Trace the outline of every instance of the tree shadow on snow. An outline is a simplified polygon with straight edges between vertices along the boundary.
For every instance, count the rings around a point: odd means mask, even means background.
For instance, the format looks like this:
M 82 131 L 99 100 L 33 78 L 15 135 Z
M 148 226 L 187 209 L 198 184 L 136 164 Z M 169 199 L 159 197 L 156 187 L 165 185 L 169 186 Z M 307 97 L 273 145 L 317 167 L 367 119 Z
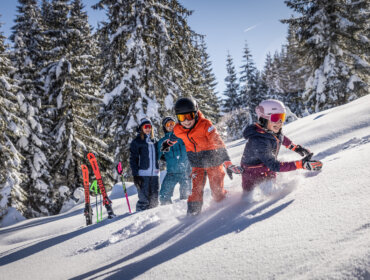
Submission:
M 235 232 L 237 234 L 254 224 L 269 218 L 278 213 L 290 205 L 295 200 L 291 200 L 276 207 L 264 213 L 260 214 L 264 210 L 268 208 L 290 193 L 286 192 L 264 203 L 256 209 L 250 209 L 256 204 L 249 204 L 242 200 L 230 205 L 226 205 L 218 211 L 218 209 L 211 209 L 212 213 L 206 210 L 198 217 L 186 217 L 181 224 L 174 226 L 154 240 L 131 254 L 112 263 L 78 276 L 71 279 L 84 279 L 88 277 L 94 276 L 93 279 L 104 276 L 105 279 L 132 279 L 159 265 L 207 243 L 222 236 Z M 177 240 L 172 244 L 159 252 L 140 260 L 123 266 L 112 271 L 103 272 L 103 271 L 137 257 L 147 252 L 167 243 L 170 239 Z
M 102 226 L 104 226 L 111 223 L 116 222 L 130 215 L 129 213 L 122 215 L 111 220 L 106 219 L 99 223 L 84 227 L 68 233 L 56 236 L 52 238 L 38 242 L 32 245 L 27 247 L 8 254 L 5 252 L 1 254 L 0 262 L 0 266 L 12 263 L 42 251 L 71 239 Z

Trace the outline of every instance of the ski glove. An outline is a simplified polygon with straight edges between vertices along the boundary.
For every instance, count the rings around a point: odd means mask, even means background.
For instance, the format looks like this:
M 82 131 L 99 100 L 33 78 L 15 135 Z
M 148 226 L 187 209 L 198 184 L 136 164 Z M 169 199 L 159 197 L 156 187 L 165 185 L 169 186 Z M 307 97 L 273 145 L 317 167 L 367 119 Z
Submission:
M 322 166 L 323 165 L 321 161 L 315 160 L 311 160 L 313 153 L 309 154 L 301 160 L 296 162 L 296 165 L 297 169 L 304 169 L 312 171 L 317 171 L 321 170 Z
M 226 172 L 230 179 L 233 179 L 233 173 L 237 174 L 241 174 L 243 171 L 243 169 L 239 166 L 233 165 L 231 161 L 225 161 L 224 164 L 224 166 L 226 170 Z
M 305 156 L 309 155 L 311 153 L 310 150 L 307 149 L 299 145 L 297 145 L 291 144 L 289 147 L 290 150 L 294 151 L 300 155 L 304 157 Z
M 134 183 L 137 188 L 140 189 L 143 182 L 143 178 L 140 176 L 134 176 Z
M 168 140 L 163 141 L 161 145 L 160 151 L 165 153 L 168 152 L 169 152 L 171 146 L 172 147 L 175 143 L 176 145 L 177 141 L 171 141 L 170 139 L 166 139 Z

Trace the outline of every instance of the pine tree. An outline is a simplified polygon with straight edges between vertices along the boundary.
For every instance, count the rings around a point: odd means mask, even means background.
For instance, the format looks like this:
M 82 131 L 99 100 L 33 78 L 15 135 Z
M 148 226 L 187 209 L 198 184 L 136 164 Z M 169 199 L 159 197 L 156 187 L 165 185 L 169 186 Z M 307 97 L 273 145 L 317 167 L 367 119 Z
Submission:
M 107 149 L 105 143 L 94 136 L 93 122 L 99 110 L 98 106 L 100 102 L 98 86 L 100 71 L 96 57 L 99 51 L 96 46 L 96 42 L 92 36 L 86 13 L 82 11 L 83 7 L 80 1 L 54 0 L 50 3 L 44 2 L 42 6 L 42 12 L 45 28 L 47 49 L 44 53 L 45 67 L 42 71 L 45 80 L 43 105 L 46 109 L 43 117 L 49 118 L 43 124 L 44 129 L 48 136 L 48 153 L 47 157 L 49 161 L 52 187 L 42 199 L 48 198 L 38 203 L 44 207 L 38 210 L 43 214 L 54 214 L 59 212 L 65 200 L 69 199 L 73 190 L 81 185 L 81 177 L 80 164 L 86 162 L 86 153 L 91 152 L 99 153 L 102 164 L 110 160 L 108 155 L 102 151 Z M 105 176 L 106 183 L 110 183 L 111 176 Z M 107 174 L 106 169 L 102 169 L 103 176 Z M 35 199 L 42 197 L 36 194 Z
M 207 50 L 206 44 L 203 36 L 199 36 L 195 43 L 195 47 L 198 52 L 199 57 L 198 58 L 199 63 L 194 64 L 200 68 L 193 72 L 197 75 L 199 80 L 198 83 L 198 87 L 193 95 L 194 98 L 196 99 L 203 114 L 208 118 L 214 123 L 218 122 L 220 115 L 220 101 L 217 95 L 215 88 L 217 84 L 215 76 L 212 70 L 212 64 L 208 55 Z
M 346 103 L 368 93 L 368 83 L 365 79 L 368 75 L 369 64 L 366 60 L 368 56 L 368 39 L 366 32 L 370 19 L 362 12 L 370 7 L 368 1 L 321 0 L 309 1 L 290 0 L 285 3 L 301 16 L 283 21 L 296 28 L 305 61 L 310 67 L 309 78 L 306 84 L 306 90 L 303 97 L 311 112 L 316 112 Z
M 257 89 L 258 95 L 258 99 L 255 104 L 259 104 L 262 100 L 265 100 L 271 98 L 269 95 L 269 90 L 263 78 L 263 73 L 259 71 L 256 72 Z M 254 112 L 255 111 L 255 107 L 250 107 L 250 111 Z M 253 114 L 252 114 L 253 116 L 255 115 Z
M 99 120 L 101 124 L 100 130 L 104 136 L 111 140 L 110 145 L 114 152 L 115 162 L 122 161 L 128 163 L 128 152 L 129 144 L 136 134 L 136 129 L 142 117 L 149 117 L 153 122 L 155 127 L 160 127 L 161 118 L 172 110 L 174 102 L 178 96 L 193 94 L 191 81 L 192 67 L 191 62 L 194 49 L 192 42 L 193 33 L 187 25 L 186 19 L 191 13 L 180 5 L 177 0 L 154 0 L 144 1 L 132 0 L 124 1 L 102 0 L 94 6 L 98 8 L 106 8 L 109 21 L 103 24 L 102 28 L 99 32 L 102 38 L 109 37 L 109 43 L 106 50 L 107 56 L 103 70 L 105 74 L 101 88 L 104 95 L 104 106 L 100 113 Z
M 223 111 L 226 112 L 230 112 L 240 107 L 241 105 L 241 99 L 239 94 L 239 90 L 240 86 L 238 82 L 238 81 L 234 64 L 233 65 L 233 60 L 230 54 L 228 52 L 227 58 L 227 62 L 226 67 L 228 76 L 225 79 L 226 86 L 226 90 L 224 92 L 224 96 L 225 94 L 226 98 L 223 103 Z
M 273 75 L 273 61 L 272 57 L 270 53 L 269 52 L 266 56 L 264 67 L 261 77 L 263 81 L 264 85 L 266 85 L 267 89 L 267 95 L 269 96 L 273 96 L 274 94 L 274 89 L 273 91 L 274 86 Z
M 0 173 L 0 220 L 8 213 L 9 207 L 13 207 L 21 212 L 25 211 L 24 203 L 27 199 L 27 195 L 20 186 L 24 178 L 21 172 L 21 163 L 23 158 L 16 146 L 17 141 L 23 136 L 24 128 L 24 123 L 18 114 L 19 107 L 15 93 L 17 89 L 14 85 L 14 81 L 8 75 L 14 70 L 9 59 L 9 54 L 6 50 L 4 42 L 5 37 L 0 32 L 0 128 L 1 132 L 0 137 L 0 159 L 2 166 Z
M 70 147 L 70 157 L 72 158 L 70 170 L 68 182 L 74 188 L 82 185 L 82 178 L 80 175 L 80 164 L 86 162 L 86 156 L 88 152 L 94 152 L 99 161 L 101 172 L 108 184 L 112 183 L 111 169 L 112 159 L 111 155 L 107 150 L 107 145 L 104 140 L 99 138 L 96 132 L 96 117 L 99 113 L 102 97 L 100 93 L 100 87 L 102 73 L 101 64 L 99 57 L 101 51 L 95 36 L 91 32 L 91 27 L 88 22 L 88 17 L 80 0 L 73 0 L 68 25 L 70 30 L 68 60 L 71 64 L 71 73 L 68 78 L 71 88 L 70 92 L 68 93 L 73 101 L 69 107 L 70 113 L 73 118 L 69 125 L 73 128 L 71 135 L 73 141 Z
M 287 72 L 289 76 L 287 87 L 289 93 L 302 93 L 305 88 L 305 82 L 308 77 L 307 68 L 303 59 L 304 57 L 301 46 L 297 37 L 297 32 L 293 26 L 289 24 L 288 28 L 288 32 L 286 50 L 285 64 L 287 68 Z
M 68 15 L 70 11 L 70 7 L 67 0 L 54 0 L 50 3 L 43 0 L 41 12 L 45 31 L 43 33 L 44 37 L 45 49 L 43 53 L 42 62 L 43 68 L 41 71 L 44 81 L 44 91 L 42 103 L 43 113 L 41 116 L 41 123 L 44 132 L 47 136 L 46 143 L 47 158 L 49 167 L 48 169 L 51 178 L 50 185 L 42 189 L 32 189 L 34 216 L 56 214 L 60 211 L 64 201 L 68 196 L 68 188 L 69 182 L 66 181 L 68 167 L 68 163 L 64 164 L 66 157 L 70 155 L 67 152 L 67 144 L 65 140 L 66 134 L 70 135 L 70 128 L 65 119 L 73 119 L 68 112 L 68 108 L 71 104 L 71 100 L 67 93 L 71 87 L 66 80 L 71 71 L 71 64 L 66 58 L 69 41 Z
M 258 90 L 259 88 L 257 75 L 258 71 L 255 66 L 253 59 L 246 41 L 243 54 L 243 62 L 242 60 L 243 65 L 241 67 L 242 71 L 240 73 L 240 83 L 241 85 L 240 94 L 242 105 L 243 106 L 250 109 L 254 108 L 262 101 L 261 94 Z
M 281 55 L 277 50 L 274 54 L 272 62 L 272 78 L 273 92 L 276 94 L 271 98 L 279 99 L 279 96 L 282 96 L 284 92 L 284 87 L 283 80 L 281 76 L 283 60 Z
M 25 134 L 18 142 L 24 159 L 21 166 L 26 176 L 22 183 L 22 188 L 29 195 L 25 206 L 28 211 L 22 214 L 26 217 L 38 216 L 40 209 L 40 202 L 33 196 L 41 197 L 43 193 L 47 193 L 46 190 L 51 188 L 50 183 L 50 177 L 47 157 L 44 152 L 47 146 L 45 141 L 46 137 L 43 132 L 41 116 L 41 101 L 43 97 L 43 80 L 40 74 L 43 48 L 44 43 L 42 34 L 43 30 L 42 24 L 39 22 L 40 16 L 40 11 L 35 0 L 19 0 L 18 13 L 15 20 L 15 26 L 13 26 L 13 33 L 10 38 L 14 44 L 13 45 L 12 59 L 15 67 L 14 78 L 17 82 L 19 89 L 17 93 L 17 97 L 20 107 L 20 116 L 26 121 Z
M 302 116 L 306 109 L 303 102 L 302 95 L 305 89 L 305 82 L 308 78 L 307 72 L 309 69 L 305 64 L 303 60 L 304 55 L 301 50 L 301 45 L 298 40 L 295 28 L 291 25 L 289 25 L 288 28 L 287 45 L 282 47 L 286 50 L 283 58 L 283 62 L 285 73 L 283 73 L 285 80 L 284 86 L 286 91 L 284 103 L 298 116 Z

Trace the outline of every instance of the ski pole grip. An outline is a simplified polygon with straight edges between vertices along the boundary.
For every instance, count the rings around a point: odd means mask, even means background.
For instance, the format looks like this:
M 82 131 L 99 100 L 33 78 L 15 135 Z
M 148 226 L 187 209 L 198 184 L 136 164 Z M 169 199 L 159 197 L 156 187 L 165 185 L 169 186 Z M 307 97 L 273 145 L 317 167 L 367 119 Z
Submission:
M 121 175 L 123 171 L 122 164 L 120 161 L 117 166 L 117 170 L 118 174 L 120 174 Z

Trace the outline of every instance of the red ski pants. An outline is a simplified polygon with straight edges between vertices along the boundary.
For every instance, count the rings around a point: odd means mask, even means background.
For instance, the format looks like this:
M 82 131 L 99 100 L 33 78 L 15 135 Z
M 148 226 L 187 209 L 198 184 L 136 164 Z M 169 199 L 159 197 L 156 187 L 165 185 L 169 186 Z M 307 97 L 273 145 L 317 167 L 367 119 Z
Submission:
M 188 198 L 188 202 L 203 201 L 203 193 L 206 181 L 208 175 L 210 187 L 212 192 L 212 195 L 215 201 L 221 201 L 225 197 L 226 191 L 224 188 L 224 178 L 225 174 L 224 170 L 223 165 L 218 166 L 205 168 L 193 167 L 192 170 L 192 194 Z

